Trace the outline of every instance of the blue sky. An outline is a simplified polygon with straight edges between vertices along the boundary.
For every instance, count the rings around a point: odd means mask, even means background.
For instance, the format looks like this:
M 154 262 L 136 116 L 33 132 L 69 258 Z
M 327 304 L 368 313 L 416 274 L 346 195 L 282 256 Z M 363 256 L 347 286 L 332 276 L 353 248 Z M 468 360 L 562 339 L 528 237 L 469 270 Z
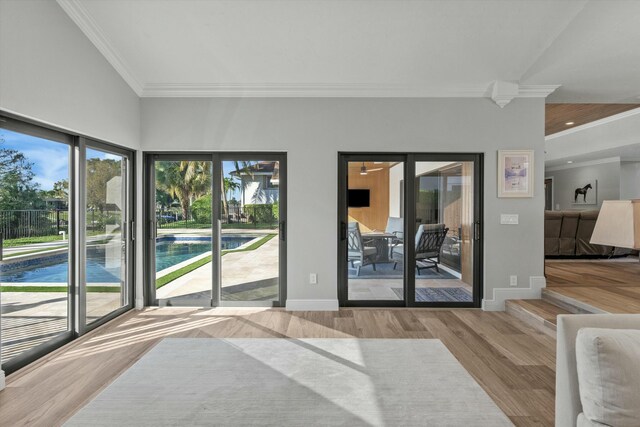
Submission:
M 69 178 L 69 153 L 70 147 L 61 143 L 19 133 L 4 129 L 0 129 L 0 147 L 17 150 L 24 154 L 28 161 L 33 164 L 32 169 L 35 174 L 34 181 L 40 184 L 42 190 L 51 190 L 55 182 Z M 91 149 L 87 149 L 87 158 L 113 159 L 118 160 L 119 156 Z M 229 172 L 235 170 L 234 163 L 226 160 L 223 164 L 223 176 L 230 177 Z M 240 191 L 235 191 L 230 196 L 240 199 Z
M 54 183 L 63 179 L 68 179 L 69 173 L 69 153 L 70 147 L 64 144 L 11 131 L 4 129 L 0 129 L 0 144 L 0 148 L 14 149 L 19 151 L 24 154 L 29 163 L 33 164 L 32 169 L 35 174 L 34 181 L 40 184 L 42 190 L 51 190 Z

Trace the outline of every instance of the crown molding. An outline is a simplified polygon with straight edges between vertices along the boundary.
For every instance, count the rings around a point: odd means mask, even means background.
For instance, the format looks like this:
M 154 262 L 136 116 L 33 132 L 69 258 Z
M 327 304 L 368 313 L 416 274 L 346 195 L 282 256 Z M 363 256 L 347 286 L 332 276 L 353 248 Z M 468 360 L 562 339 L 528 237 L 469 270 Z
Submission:
M 254 84 L 228 83 L 219 84 L 159 83 L 151 83 L 144 86 L 141 97 L 312 97 L 373 97 L 390 98 L 394 97 L 409 98 L 429 97 L 434 98 L 478 98 L 486 96 L 487 90 L 486 86 L 475 86 L 448 88 L 430 88 L 399 85 L 377 84 L 331 84 L 321 83 L 299 84 L 278 83 Z
M 577 126 L 546 136 L 545 139 L 547 141 L 578 132 L 612 122 L 640 114 L 640 108 L 637 108 L 630 110 L 601 119 L 581 125 Z
M 490 98 L 493 84 L 488 85 L 449 87 L 441 87 L 437 88 L 402 85 L 376 84 L 326 84 L 322 83 L 304 84 L 288 84 L 284 83 L 274 84 L 196 84 L 153 83 L 144 85 L 140 97 L 312 97 L 359 97 L 366 98 L 370 97 L 383 98 Z M 544 98 L 557 89 L 559 85 L 522 85 L 512 98 Z
M 124 59 L 117 51 L 99 26 L 81 3 L 79 0 L 57 0 L 58 5 L 64 10 L 71 19 L 119 74 L 137 95 L 141 96 L 143 86 L 135 76 Z

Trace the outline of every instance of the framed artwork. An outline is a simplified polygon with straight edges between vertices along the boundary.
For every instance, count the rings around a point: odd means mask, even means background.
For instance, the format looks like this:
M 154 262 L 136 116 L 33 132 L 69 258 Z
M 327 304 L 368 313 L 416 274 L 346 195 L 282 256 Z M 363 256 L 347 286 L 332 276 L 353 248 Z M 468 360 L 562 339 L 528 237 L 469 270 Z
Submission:
M 534 191 L 533 184 L 534 154 L 534 150 L 498 150 L 498 197 L 503 198 L 520 198 L 533 197 Z
M 582 180 L 573 180 L 572 185 L 570 188 L 570 194 L 567 195 L 572 205 L 598 205 L 598 179 Z

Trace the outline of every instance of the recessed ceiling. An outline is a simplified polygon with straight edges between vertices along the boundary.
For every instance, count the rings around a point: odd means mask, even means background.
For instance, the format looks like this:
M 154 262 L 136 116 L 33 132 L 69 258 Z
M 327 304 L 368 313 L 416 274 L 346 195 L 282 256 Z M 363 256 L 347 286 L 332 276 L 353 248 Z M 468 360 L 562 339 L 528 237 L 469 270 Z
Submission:
M 436 1 L 381 0 L 375 1 L 346 0 L 340 1 L 324 0 L 295 1 L 275 0 L 214 1 L 176 0 L 57 0 L 61 6 L 139 95 L 148 96 L 486 96 L 492 81 L 520 82 L 521 91 L 532 96 L 546 96 L 554 85 L 563 85 L 551 98 L 555 102 L 570 100 L 578 96 L 593 102 L 636 102 L 640 92 L 640 28 L 636 23 L 640 12 L 640 2 L 610 0 L 606 2 L 529 0 L 525 1 L 484 0 Z
M 640 108 L 640 104 L 547 104 L 545 110 L 545 135 L 551 135 L 569 129 L 634 109 Z

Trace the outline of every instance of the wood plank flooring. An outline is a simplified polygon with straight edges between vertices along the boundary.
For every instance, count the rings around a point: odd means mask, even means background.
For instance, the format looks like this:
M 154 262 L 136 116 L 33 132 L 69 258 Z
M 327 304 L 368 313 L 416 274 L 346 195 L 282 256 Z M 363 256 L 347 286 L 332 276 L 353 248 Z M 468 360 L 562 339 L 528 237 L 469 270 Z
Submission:
M 547 288 L 558 294 L 581 301 L 598 309 L 611 313 L 640 313 L 640 263 L 637 258 L 585 261 L 579 260 L 547 261 L 545 270 L 547 279 Z
M 555 340 L 507 314 L 474 310 L 386 309 L 342 309 L 337 312 L 288 312 L 281 309 L 228 309 L 150 308 L 141 312 L 131 311 L 7 378 L 7 387 L 0 395 L 0 425 L 14 426 L 29 425 L 60 425 L 88 402 L 164 337 L 257 337 L 326 338 L 356 337 L 361 338 L 439 338 L 517 426 L 553 425 L 555 377 Z

